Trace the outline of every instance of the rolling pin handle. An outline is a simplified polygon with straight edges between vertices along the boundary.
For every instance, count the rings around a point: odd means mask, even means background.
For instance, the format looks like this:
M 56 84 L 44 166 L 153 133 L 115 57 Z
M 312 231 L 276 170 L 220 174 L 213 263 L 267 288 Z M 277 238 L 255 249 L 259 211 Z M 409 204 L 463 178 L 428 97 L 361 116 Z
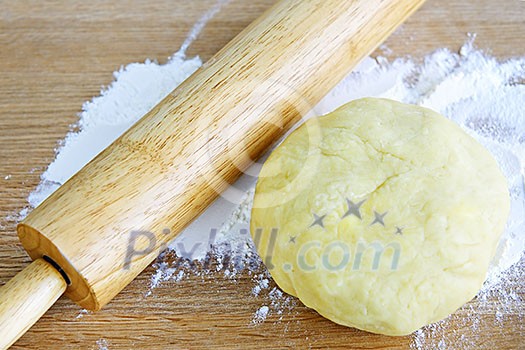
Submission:
M 45 257 L 37 259 L 4 285 L 0 287 L 0 349 L 6 349 L 10 346 L 30 328 L 55 302 L 64 292 L 67 286 L 67 276 L 64 272 L 60 272 L 60 267 L 49 258 Z

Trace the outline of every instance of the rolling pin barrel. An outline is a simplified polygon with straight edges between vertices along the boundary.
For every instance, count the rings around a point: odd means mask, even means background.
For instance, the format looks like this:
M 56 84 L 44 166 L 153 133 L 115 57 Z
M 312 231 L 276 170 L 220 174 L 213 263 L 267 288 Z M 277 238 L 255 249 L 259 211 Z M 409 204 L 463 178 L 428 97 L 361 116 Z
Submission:
M 17 228 L 21 243 L 34 260 L 47 255 L 63 270 L 70 281 L 65 293 L 84 308 L 96 311 L 107 303 L 157 257 L 159 250 L 204 210 L 231 183 L 276 140 L 304 115 L 364 57 L 374 50 L 391 32 L 422 4 L 424 0 L 284 0 L 278 2 L 241 33 L 119 138 L 29 214 Z

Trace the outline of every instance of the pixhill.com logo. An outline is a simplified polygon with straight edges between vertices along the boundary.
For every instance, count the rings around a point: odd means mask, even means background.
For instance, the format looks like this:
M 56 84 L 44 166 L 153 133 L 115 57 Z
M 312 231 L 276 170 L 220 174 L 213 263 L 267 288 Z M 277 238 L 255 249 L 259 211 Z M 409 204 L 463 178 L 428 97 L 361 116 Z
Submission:
M 270 270 L 275 268 L 273 261 L 277 239 L 281 235 L 287 235 L 286 243 L 293 252 L 289 261 L 283 263 L 282 270 L 291 272 L 297 269 L 308 272 L 324 269 L 330 271 L 340 271 L 344 269 L 378 271 L 381 266 L 381 262 L 387 263 L 390 270 L 397 270 L 401 253 L 401 245 L 399 241 L 405 232 L 403 227 L 389 225 L 388 211 L 379 211 L 373 210 L 367 216 L 363 212 L 362 207 L 367 200 L 355 201 L 347 198 L 345 212 L 337 220 L 358 220 L 362 229 L 361 238 L 353 243 L 341 239 L 328 241 L 321 236 L 328 233 L 326 222 L 329 213 L 312 213 L 311 223 L 305 230 L 318 229 L 319 239 L 306 240 L 301 238 L 301 232 L 294 234 L 280 232 L 280 228 L 271 228 L 266 241 L 266 255 L 261 252 L 261 244 L 264 228 L 256 228 L 253 234 L 253 242 L 250 242 L 247 228 L 241 228 L 241 236 L 246 238 L 247 245 L 257 250 L 260 254 L 266 267 Z M 130 232 L 123 268 L 127 270 L 135 260 L 155 251 L 160 252 L 167 248 L 166 244 L 156 244 L 164 239 L 149 231 L 141 230 Z M 183 241 L 177 243 L 177 251 L 183 255 L 180 257 L 190 261 L 194 258 L 193 254 L 200 246 L 213 247 L 217 236 L 218 228 L 210 228 L 208 236 L 201 237 L 203 241 L 194 241 L 190 244 Z M 381 229 L 381 239 L 370 240 L 370 230 L 365 229 L 375 227 Z M 165 227 L 159 235 L 164 236 L 170 233 L 170 229 Z M 309 256 L 318 257 L 310 260 Z

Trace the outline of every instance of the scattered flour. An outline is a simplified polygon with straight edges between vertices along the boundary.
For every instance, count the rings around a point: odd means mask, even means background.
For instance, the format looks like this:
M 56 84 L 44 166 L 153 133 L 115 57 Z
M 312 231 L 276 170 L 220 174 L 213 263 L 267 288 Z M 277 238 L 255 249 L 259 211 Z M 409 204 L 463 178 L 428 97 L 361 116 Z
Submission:
M 107 340 L 103 338 L 100 338 L 100 339 L 96 341 L 97 349 L 100 350 L 108 350 L 109 348 L 109 344 Z
M 255 312 L 254 317 L 252 321 L 253 324 L 256 324 L 261 323 L 265 321 L 269 313 L 269 307 L 265 305 L 263 305 Z
M 231 0 L 217 0 L 214 6 L 211 7 L 195 24 L 189 33 L 187 37 L 181 46 L 179 50 L 174 56 L 186 57 L 186 52 L 190 46 L 198 37 L 208 22 L 221 10 L 223 6 L 228 4 Z
M 252 290 L 252 294 L 255 296 L 258 296 L 262 290 L 267 289 L 269 286 L 269 279 L 267 278 L 263 278 L 265 279 L 262 279 L 254 286 Z
M 78 314 L 75 318 L 78 319 L 82 318 L 85 315 L 89 314 L 91 312 L 86 309 L 81 309 Z
M 314 115 L 324 114 L 353 99 L 370 96 L 390 98 L 431 108 L 453 120 L 479 141 L 495 156 L 508 181 L 512 204 L 510 218 L 484 287 L 477 297 L 482 302 L 475 307 L 468 304 L 447 319 L 413 333 L 411 348 L 415 349 L 432 348 L 447 348 L 453 338 L 456 348 L 472 345 L 448 327 L 453 322 L 475 327 L 481 316 L 479 309 L 492 304 L 496 324 L 501 324 L 509 312 L 516 312 L 524 302 L 517 291 L 523 278 L 523 272 L 514 265 L 523 257 L 525 249 L 524 167 L 525 161 L 525 57 L 500 61 L 473 47 L 473 35 L 457 54 L 442 48 L 429 55 L 420 64 L 409 58 L 401 58 L 390 62 L 385 58 L 367 58 L 314 108 Z M 115 81 L 98 96 L 83 104 L 78 123 L 58 147 L 55 159 L 41 177 L 41 182 L 28 198 L 29 206 L 19 214 L 22 218 L 90 160 L 132 125 L 167 94 L 203 64 L 198 57 L 187 59 L 184 52 L 207 21 L 226 1 L 218 1 L 216 6 L 198 23 L 181 49 L 165 65 L 150 61 L 130 64 L 114 73 Z M 156 270 L 151 279 L 150 291 L 164 281 L 180 281 L 189 273 L 223 273 L 228 278 L 234 279 L 241 273 L 251 274 L 253 282 L 252 296 L 260 298 L 263 291 L 270 301 L 256 310 L 252 321 L 254 325 L 264 322 L 270 313 L 280 315 L 296 306 L 296 299 L 286 295 L 275 286 L 270 290 L 271 279 L 254 250 L 248 228 L 255 176 L 245 175 L 234 185 L 247 193 L 235 202 L 219 197 L 215 203 L 170 244 L 171 253 L 179 257 L 175 263 L 160 257 L 154 266 Z M 100 349 L 107 349 L 107 342 L 102 338 L 97 343 Z M 196 271 L 194 261 L 202 265 Z M 391 52 L 387 47 L 382 47 L 383 52 Z M 212 256 L 214 264 L 206 264 Z

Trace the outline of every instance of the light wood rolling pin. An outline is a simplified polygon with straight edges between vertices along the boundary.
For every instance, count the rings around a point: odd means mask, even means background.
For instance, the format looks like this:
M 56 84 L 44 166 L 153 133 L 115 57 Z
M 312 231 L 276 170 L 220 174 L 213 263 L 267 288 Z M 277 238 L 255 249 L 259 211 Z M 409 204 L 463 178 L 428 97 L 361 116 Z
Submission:
M 35 261 L 0 289 L 0 347 L 6 348 L 22 335 L 63 293 L 88 310 L 98 310 L 107 303 L 157 257 L 160 250 L 207 207 L 228 184 L 232 182 L 277 139 L 295 123 L 351 70 L 360 60 L 371 52 L 400 24 L 422 4 L 424 0 L 284 0 L 277 3 L 243 31 L 187 80 L 165 98 L 139 121 L 28 215 L 16 228 L 23 246 Z M 134 254 L 129 260 L 128 247 L 132 231 L 148 231 L 155 235 L 155 240 L 144 240 L 134 245 L 135 250 L 144 250 L 145 254 Z

